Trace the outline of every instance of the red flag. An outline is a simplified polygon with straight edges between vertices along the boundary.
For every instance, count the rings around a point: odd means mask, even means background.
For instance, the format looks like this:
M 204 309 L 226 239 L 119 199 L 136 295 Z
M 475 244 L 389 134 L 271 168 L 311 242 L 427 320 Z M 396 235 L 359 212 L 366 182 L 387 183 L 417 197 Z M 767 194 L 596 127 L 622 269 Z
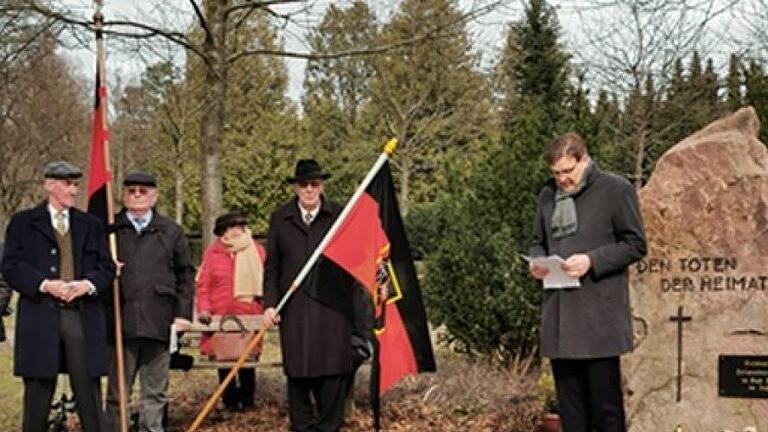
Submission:
M 92 126 L 92 139 L 90 157 L 90 170 L 88 176 L 88 212 L 100 219 L 105 226 L 108 224 L 107 185 L 111 180 L 112 176 L 108 168 L 106 159 L 108 140 L 108 132 L 104 120 L 107 90 L 101 80 L 97 69 L 96 78 L 96 90 Z
M 378 345 L 374 358 L 374 385 L 377 395 L 382 394 L 405 375 L 435 370 L 435 364 L 425 311 L 420 290 L 398 206 L 391 174 L 388 164 L 384 164 L 329 243 L 323 254 L 353 276 L 371 291 L 376 302 L 377 339 Z

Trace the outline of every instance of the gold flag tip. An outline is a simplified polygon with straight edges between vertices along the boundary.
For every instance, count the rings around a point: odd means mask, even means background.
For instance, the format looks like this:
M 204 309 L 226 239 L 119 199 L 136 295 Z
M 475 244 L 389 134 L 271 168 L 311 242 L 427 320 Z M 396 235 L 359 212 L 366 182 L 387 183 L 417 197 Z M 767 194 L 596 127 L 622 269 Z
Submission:
M 398 143 L 398 142 L 397 138 L 391 138 L 386 144 L 383 151 L 389 155 L 392 155 L 397 147 Z

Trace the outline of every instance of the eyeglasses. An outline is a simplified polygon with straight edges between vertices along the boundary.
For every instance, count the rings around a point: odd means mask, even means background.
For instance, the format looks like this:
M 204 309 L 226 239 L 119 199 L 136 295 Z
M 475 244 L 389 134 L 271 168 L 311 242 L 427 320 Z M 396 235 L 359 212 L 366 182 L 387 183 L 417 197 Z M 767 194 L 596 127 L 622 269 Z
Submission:
M 323 183 L 319 180 L 312 180 L 308 181 L 301 181 L 297 182 L 299 188 L 306 188 L 310 186 L 316 189 L 320 187 Z
M 578 163 L 574 163 L 571 167 L 558 170 L 552 169 L 550 170 L 553 177 L 556 177 L 565 175 L 569 175 L 574 172 L 574 171 L 578 165 Z
M 145 195 L 149 192 L 149 188 L 147 187 L 142 186 L 139 186 L 135 187 L 129 187 L 125 190 L 128 195 L 132 195 L 137 193 L 140 195 Z

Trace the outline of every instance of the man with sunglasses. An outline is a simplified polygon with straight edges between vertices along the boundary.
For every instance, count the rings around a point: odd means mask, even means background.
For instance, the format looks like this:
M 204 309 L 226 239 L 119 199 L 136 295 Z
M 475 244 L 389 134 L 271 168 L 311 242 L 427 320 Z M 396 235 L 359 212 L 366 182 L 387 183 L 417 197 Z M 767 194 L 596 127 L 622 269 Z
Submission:
M 47 423 L 58 372 L 68 373 L 76 401 L 76 406 L 83 432 L 100 431 L 101 394 L 99 378 L 106 373 L 108 365 L 105 300 L 109 298 L 115 267 L 109 255 L 104 228 L 96 218 L 74 207 L 79 190 L 80 169 L 64 160 L 45 165 L 43 186 L 47 199 L 36 207 L 15 214 L 8 225 L 1 271 L 8 284 L 20 294 L 16 322 L 14 374 L 23 378 L 24 386 L 22 432 L 43 432 L 48 430 Z
M 568 133 L 557 138 L 550 144 L 546 155 L 552 177 L 541 190 L 534 225 L 534 244 L 530 251 L 531 256 L 560 255 L 565 261 L 562 266 L 567 275 L 579 278 L 580 287 L 545 290 L 542 307 L 541 350 L 543 356 L 550 358 L 555 381 L 562 424 L 565 432 L 624 432 L 626 428 L 621 386 L 620 355 L 632 350 L 632 326 L 628 290 L 628 266 L 646 255 L 646 240 L 638 201 L 634 188 L 626 179 L 600 170 L 589 156 L 583 139 L 576 133 Z M 547 268 L 531 264 L 530 271 L 535 279 L 543 279 L 548 272 Z
M 310 256 L 341 212 L 342 207 L 324 197 L 324 181 L 330 177 L 314 159 L 298 160 L 293 177 L 286 178 L 293 188 L 296 197 L 272 213 L 267 238 L 267 263 L 265 273 L 264 302 L 266 308 L 264 317 L 268 325 L 280 323 L 280 333 L 284 372 L 286 376 L 291 431 L 333 432 L 339 430 L 343 422 L 345 400 L 351 375 L 354 368 L 352 351 L 353 311 L 353 296 L 362 290 L 349 275 L 329 265 L 318 264 L 301 287 L 293 295 L 279 317 L 274 309 Z
M 168 380 L 170 363 L 169 342 L 172 324 L 176 331 L 183 331 L 190 327 L 193 311 L 195 269 L 192 262 L 191 253 L 182 228 L 172 220 L 158 213 L 155 206 L 158 199 L 156 178 L 147 172 L 131 172 L 124 180 L 122 197 L 124 208 L 116 215 L 114 228 L 117 235 L 120 282 L 126 387 L 128 396 L 138 373 L 141 387 L 139 422 L 139 431 L 163 432 L 163 412 L 168 399 Z M 119 431 L 119 406 L 115 355 L 110 370 L 106 409 L 107 431 Z

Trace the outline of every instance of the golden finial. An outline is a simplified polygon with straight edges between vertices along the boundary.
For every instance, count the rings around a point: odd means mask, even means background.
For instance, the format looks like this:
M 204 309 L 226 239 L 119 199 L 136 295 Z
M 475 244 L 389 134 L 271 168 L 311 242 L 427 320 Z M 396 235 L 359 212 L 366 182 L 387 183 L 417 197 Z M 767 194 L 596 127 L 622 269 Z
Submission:
M 391 138 L 386 144 L 383 151 L 389 155 L 392 155 L 394 152 L 398 144 L 398 142 L 397 138 Z

